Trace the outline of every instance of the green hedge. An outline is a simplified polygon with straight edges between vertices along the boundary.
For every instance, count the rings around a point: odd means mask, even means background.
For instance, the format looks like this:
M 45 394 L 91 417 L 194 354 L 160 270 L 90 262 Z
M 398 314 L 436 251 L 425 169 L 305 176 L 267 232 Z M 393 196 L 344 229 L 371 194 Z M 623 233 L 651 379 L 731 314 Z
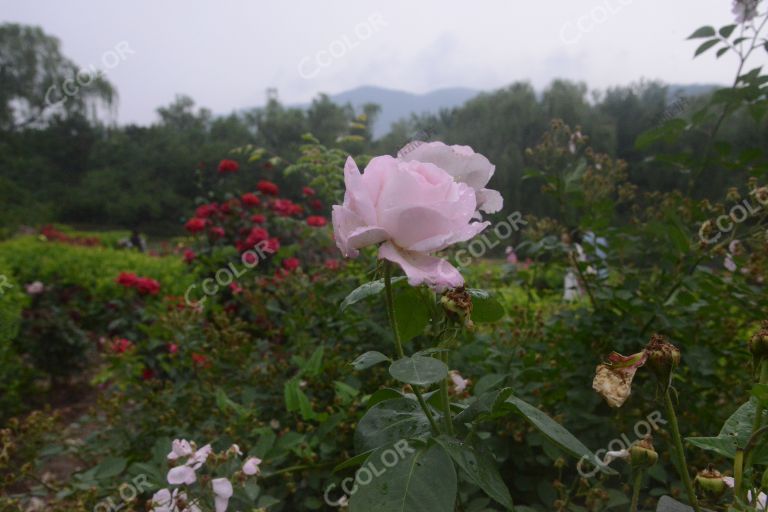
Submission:
M 77 285 L 89 291 L 94 299 L 113 299 L 119 292 L 119 285 L 114 281 L 120 272 L 133 272 L 141 276 L 154 278 L 161 283 L 161 294 L 182 295 L 194 278 L 187 270 L 185 265 L 180 257 L 155 257 L 134 251 L 99 247 L 85 247 L 45 241 L 29 236 L 23 236 L 0 243 L 0 260 L 7 262 L 10 271 L 21 284 L 29 283 L 37 280 L 58 285 Z
M 17 335 L 21 319 L 21 313 L 27 299 L 21 288 L 20 284 L 13 274 L 9 265 L 0 258 L 0 420 L 17 413 L 21 410 L 22 399 L 29 381 L 29 371 L 13 347 L 12 341 Z

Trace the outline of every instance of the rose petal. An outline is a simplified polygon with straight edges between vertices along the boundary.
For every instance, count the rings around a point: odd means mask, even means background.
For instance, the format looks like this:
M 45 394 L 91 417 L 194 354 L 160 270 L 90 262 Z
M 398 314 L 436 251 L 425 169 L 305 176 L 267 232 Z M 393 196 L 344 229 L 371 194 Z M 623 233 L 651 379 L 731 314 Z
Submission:
M 439 292 L 449 288 L 453 288 L 463 286 L 464 282 L 463 278 L 456 268 L 447 261 L 443 259 L 425 254 L 403 250 L 390 242 L 386 242 L 379 248 L 379 258 L 388 260 L 397 264 L 402 268 L 408 277 L 408 281 L 411 286 L 417 286 L 423 283 L 428 285 Z

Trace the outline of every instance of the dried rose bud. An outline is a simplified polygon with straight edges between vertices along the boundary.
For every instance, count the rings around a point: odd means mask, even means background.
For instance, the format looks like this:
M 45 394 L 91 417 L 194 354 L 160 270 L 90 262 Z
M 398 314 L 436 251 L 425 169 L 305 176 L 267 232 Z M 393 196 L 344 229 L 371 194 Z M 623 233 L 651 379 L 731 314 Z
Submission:
M 707 469 L 700 471 L 695 478 L 695 483 L 705 496 L 714 499 L 716 499 L 723 495 L 728 486 L 720 472 L 718 471 L 710 464 Z
M 630 462 L 634 469 L 647 469 L 654 465 L 658 459 L 658 454 L 655 450 L 650 436 L 648 436 L 643 439 L 637 441 L 629 448 Z
M 471 320 L 472 304 L 471 295 L 466 291 L 464 287 L 460 287 L 446 291 L 440 301 L 445 310 L 459 318 L 469 330 L 475 326 Z
M 608 356 L 608 361 L 597 366 L 592 388 L 603 396 L 611 407 L 621 407 L 628 398 L 631 392 L 631 384 L 637 369 L 645 363 L 647 357 L 645 351 L 629 356 L 624 356 L 615 352 Z
M 652 337 L 645 350 L 648 358 L 648 364 L 650 368 L 656 376 L 661 386 L 666 390 L 670 383 L 673 370 L 680 364 L 681 356 L 680 350 L 674 345 L 668 342 L 664 336 L 655 333 Z
M 754 358 L 758 360 L 768 357 L 768 321 L 764 321 L 760 330 L 752 336 L 749 342 L 749 349 Z

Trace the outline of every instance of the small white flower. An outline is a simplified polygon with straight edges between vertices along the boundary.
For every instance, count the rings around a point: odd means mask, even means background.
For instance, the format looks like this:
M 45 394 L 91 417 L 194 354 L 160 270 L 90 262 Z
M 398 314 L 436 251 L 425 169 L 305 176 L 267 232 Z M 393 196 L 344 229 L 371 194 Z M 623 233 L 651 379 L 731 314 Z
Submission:
M 241 450 L 237 444 L 232 444 L 228 450 L 228 453 L 233 454 L 240 456 L 244 455 L 243 454 Z
M 196 481 L 196 471 L 190 466 L 185 464 L 185 465 L 180 466 L 170 469 L 167 475 L 167 480 L 170 485 L 180 485 L 182 484 L 189 485 Z
M 179 458 L 191 455 L 193 452 L 191 445 L 187 440 L 177 440 L 172 441 L 172 450 L 167 456 L 167 460 L 175 460 Z
M 467 387 L 470 381 L 462 377 L 457 370 L 452 370 L 449 372 L 449 376 L 454 385 L 455 391 L 459 393 L 463 392 Z
M 212 485 L 214 493 L 214 499 L 216 512 L 225 512 L 227 509 L 229 500 L 233 493 L 233 488 L 231 482 L 226 478 L 217 478 L 212 480 Z
M 757 498 L 757 502 L 754 505 L 758 506 L 758 512 L 765 512 L 768 507 L 768 496 L 764 493 L 760 492 Z M 725 476 L 721 478 L 726 484 L 729 487 L 733 488 L 735 484 L 734 477 Z M 747 496 L 748 501 L 752 502 L 752 491 L 748 491 Z
M 26 285 L 26 290 L 29 295 L 37 295 L 43 293 L 44 289 L 45 289 L 43 283 L 39 281 L 34 281 L 34 282 Z
M 249 457 L 245 462 L 242 469 L 243 473 L 250 476 L 253 475 L 257 475 L 261 472 L 259 466 L 262 462 L 262 460 L 256 457 Z

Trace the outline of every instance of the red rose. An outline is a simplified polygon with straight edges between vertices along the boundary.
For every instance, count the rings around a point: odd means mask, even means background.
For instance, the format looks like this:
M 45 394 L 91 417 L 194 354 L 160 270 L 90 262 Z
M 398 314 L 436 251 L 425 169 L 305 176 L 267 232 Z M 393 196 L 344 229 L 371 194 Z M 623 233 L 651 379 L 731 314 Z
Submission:
M 272 182 L 265 180 L 260 180 L 257 185 L 258 190 L 264 194 L 271 195 L 277 195 L 279 190 L 277 185 Z
M 340 264 L 339 260 L 334 259 L 330 259 L 325 261 L 324 265 L 326 269 L 333 270 L 337 270 L 340 268 Z
M 195 260 L 196 256 L 195 252 L 190 249 L 185 249 L 183 255 L 184 260 L 186 263 L 190 263 Z
M 222 238 L 226 235 L 225 231 L 222 227 L 216 226 L 210 229 L 210 234 L 214 239 Z
M 314 196 L 316 193 L 313 189 L 307 186 L 305 186 L 304 188 L 303 186 L 302 192 L 304 196 L 309 197 Z
M 195 211 L 195 216 L 203 219 L 209 217 L 218 212 L 218 208 L 216 204 L 210 203 L 212 204 L 205 204 L 198 207 Z
M 174 343 L 169 343 L 167 346 L 167 347 L 169 354 L 174 354 L 178 352 L 178 345 Z
M 116 280 L 117 283 L 123 286 L 127 287 L 131 287 L 135 286 L 138 278 L 137 278 L 136 274 L 132 273 L 125 272 L 121 272 Z
M 137 279 L 135 286 L 138 292 L 142 295 L 155 295 L 159 294 L 160 286 L 159 282 L 151 278 L 142 277 Z
M 291 271 L 295 271 L 300 265 L 300 261 L 294 257 L 283 259 L 282 263 L 282 267 L 286 270 L 290 272 Z
M 129 350 L 133 347 L 133 343 L 129 340 L 124 338 L 118 338 L 113 341 L 111 348 L 114 353 L 122 354 Z
M 314 199 L 309 202 L 311 208 L 317 211 L 322 210 L 323 206 L 322 202 L 318 199 Z
M 239 167 L 239 163 L 233 160 L 225 159 L 221 160 L 218 166 L 218 170 L 219 174 L 232 173 L 238 172 Z
M 233 295 L 239 295 L 243 290 L 238 283 L 234 282 L 229 285 L 229 287 Z
M 259 224 L 263 224 L 266 220 L 265 216 L 261 214 L 256 214 L 251 217 L 251 221 L 254 223 Z
M 280 248 L 280 242 L 278 238 L 269 238 L 263 249 L 265 253 L 273 254 L 277 252 Z
M 252 207 L 259 206 L 261 202 L 260 198 L 254 194 L 249 192 L 242 195 L 241 199 L 243 204 L 247 206 Z
M 145 368 L 142 372 L 142 379 L 146 381 L 146 380 L 150 380 L 154 378 L 155 377 L 155 373 L 152 369 L 148 368 Z
M 309 216 L 306 220 L 307 224 L 314 227 L 322 227 L 326 225 L 327 221 L 325 217 L 321 216 Z
M 251 248 L 260 242 L 267 240 L 269 236 L 268 232 L 263 228 L 259 227 L 255 227 L 251 229 L 251 230 L 246 240 L 245 244 L 247 248 Z
M 204 230 L 207 222 L 206 219 L 194 217 L 185 223 L 185 228 L 191 233 L 197 233 Z
M 202 354 L 194 353 L 191 356 L 195 364 L 199 366 L 208 366 L 208 361 L 206 356 Z
M 277 213 L 282 216 L 291 216 L 300 214 L 303 210 L 301 206 L 294 203 L 288 199 L 276 199 L 271 205 L 273 210 Z

